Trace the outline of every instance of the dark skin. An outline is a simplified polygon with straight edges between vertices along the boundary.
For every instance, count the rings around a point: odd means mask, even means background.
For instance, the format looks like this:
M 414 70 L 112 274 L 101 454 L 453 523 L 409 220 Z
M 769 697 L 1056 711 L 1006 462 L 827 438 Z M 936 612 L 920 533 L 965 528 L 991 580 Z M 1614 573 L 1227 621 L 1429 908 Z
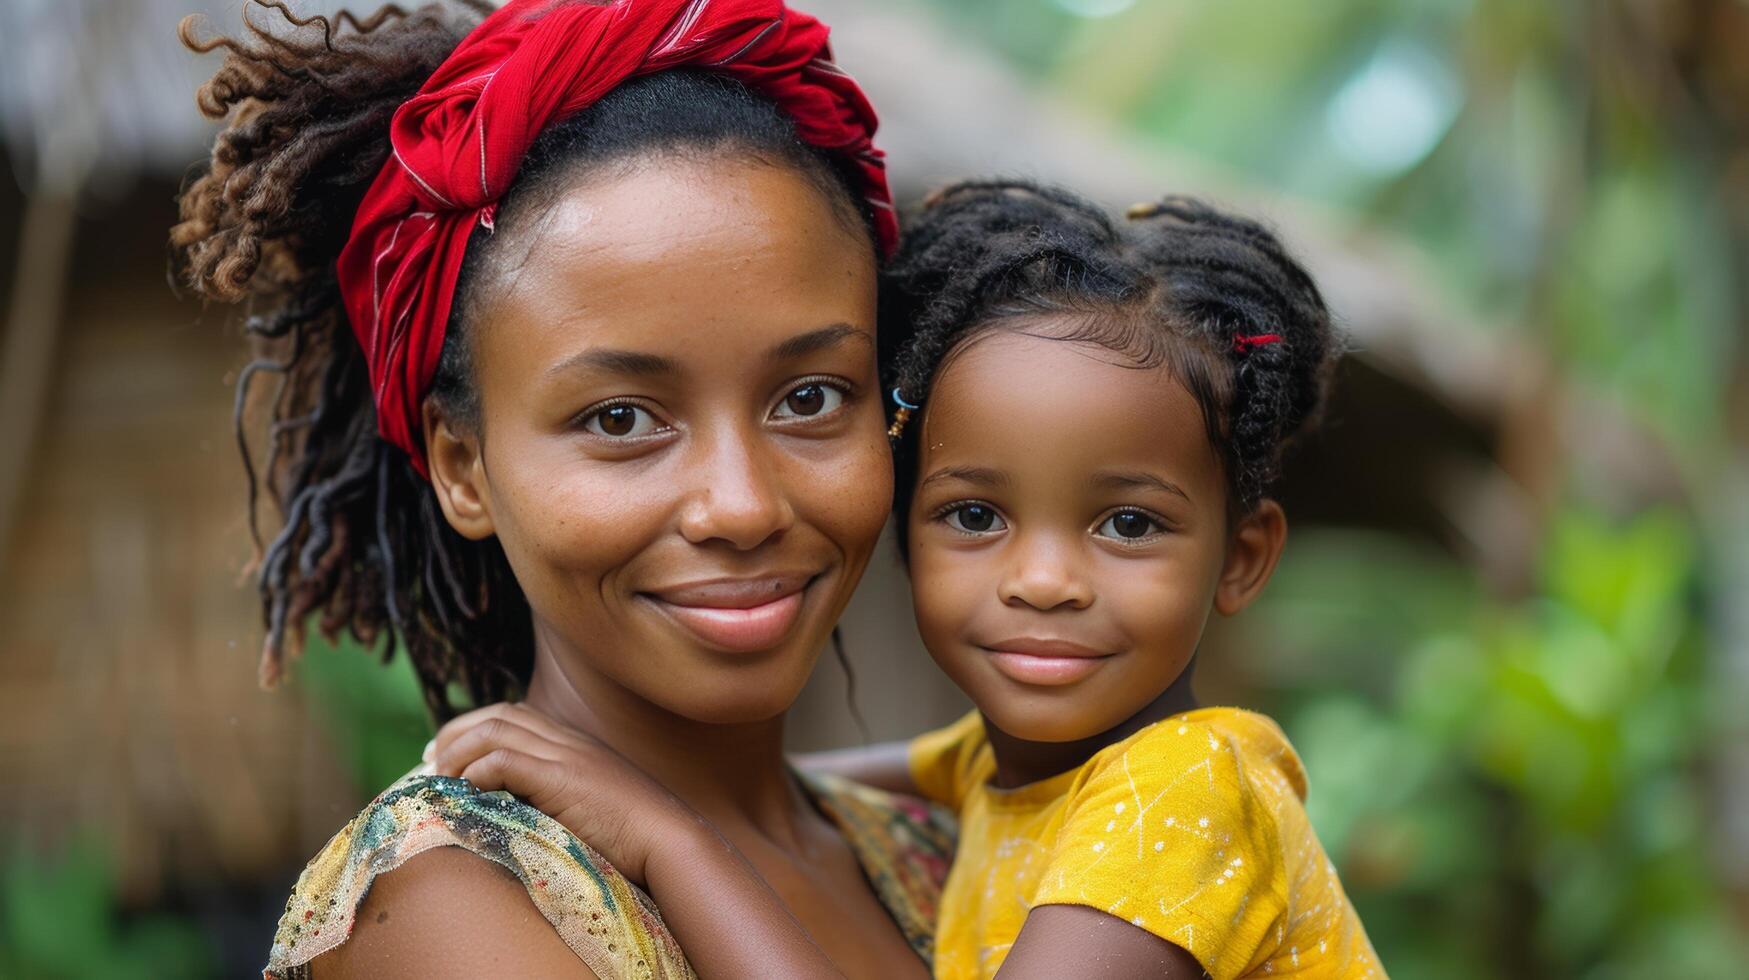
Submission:
M 908 524 L 915 601 L 921 634 L 937 663 L 970 695 L 990 724 L 1000 786 L 1022 786 L 1081 764 L 1092 752 L 1168 715 L 1193 707 L 1189 668 L 1211 612 L 1232 616 L 1251 602 L 1267 582 L 1286 539 L 1281 507 L 1267 500 L 1229 527 L 1226 482 L 1194 397 L 1164 368 L 1136 368 L 1104 348 L 1053 339 L 1056 325 L 1047 320 L 989 332 L 964 347 L 940 374 L 922 423 L 923 454 Z M 1068 643 L 1062 656 L 1026 655 L 1027 640 Z
M 921 633 L 933 657 L 980 708 L 997 763 L 996 785 L 1019 787 L 1078 767 L 1098 751 L 1161 719 L 1195 707 L 1190 669 L 1209 614 L 1236 615 L 1262 591 L 1285 544 L 1286 520 L 1279 505 L 1267 500 L 1230 523 L 1224 477 L 1194 397 L 1163 368 L 1138 369 L 1104 348 L 1053 339 L 1068 326 L 1043 317 L 1004 323 L 970 341 L 942 368 L 923 415 L 918 480 L 908 524 L 914 599 Z M 1075 976 L 1196 978 L 1204 971 L 1185 950 L 1097 909 L 1058 904 L 1035 908 L 997 975 L 1006 979 Z M 897 790 L 914 790 L 901 744 L 816 758 L 818 765 Z
M 1158 720 L 1193 707 L 1189 668 L 1209 614 L 1237 614 L 1264 588 L 1285 543 L 1286 517 L 1271 500 L 1229 524 L 1225 480 L 1194 397 L 1163 368 L 1138 369 L 1104 348 L 1054 339 L 1067 325 L 1041 320 L 1011 323 L 968 344 L 942 369 L 922 418 L 922 459 L 910 522 L 911 569 L 920 630 L 933 656 L 981 708 L 996 756 L 998 786 L 1021 786 L 1079 766 L 1095 752 Z M 997 975 L 1008 980 L 1077 977 L 1194 980 L 1205 973 L 1188 951 L 1096 908 L 1049 904 L 1032 910 Z M 511 766 L 491 761 L 498 738 L 480 734 L 507 710 L 456 721 L 439 734 L 439 770 L 495 778 L 512 769 L 511 788 L 571 825 L 587 839 L 610 809 L 630 828 L 663 811 L 660 803 L 621 786 L 601 800 L 564 774 L 589 767 L 587 746 L 556 750 L 529 738 L 527 751 L 548 761 Z M 759 932 L 717 937 L 742 948 L 751 975 L 830 975 L 833 967 L 810 957 L 800 929 L 761 911 Z M 889 747 L 861 760 L 838 755 L 839 769 L 910 789 L 902 754 Z M 688 872 L 727 875 L 738 865 L 732 847 L 693 853 Z M 744 900 L 773 906 L 773 899 L 747 888 Z M 666 871 L 647 864 L 652 888 Z
M 450 525 L 468 538 L 500 540 L 533 609 L 536 663 L 526 702 L 478 711 L 446 727 L 433 751 L 439 771 L 464 774 L 483 788 L 509 788 L 554 814 L 652 893 L 701 976 L 926 976 L 926 971 L 875 897 L 849 846 L 792 781 L 781 749 L 783 720 L 874 549 L 890 495 L 890 467 L 874 358 L 874 261 L 867 235 L 800 173 L 733 159 L 646 161 L 578 182 L 526 230 L 525 258 L 481 294 L 471 326 L 482 419 L 469 427 L 428 404 L 426 433 L 434 487 Z M 312 962 L 319 977 L 592 976 L 504 871 L 467 853 L 440 848 L 378 878 L 349 941 Z

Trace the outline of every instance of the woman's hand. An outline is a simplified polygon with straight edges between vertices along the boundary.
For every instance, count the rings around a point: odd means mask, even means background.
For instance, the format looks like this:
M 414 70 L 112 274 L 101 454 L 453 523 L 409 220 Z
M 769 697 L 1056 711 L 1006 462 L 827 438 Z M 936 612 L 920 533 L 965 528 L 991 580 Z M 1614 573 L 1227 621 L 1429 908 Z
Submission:
M 651 855 L 676 852 L 678 842 L 711 844 L 717 834 L 697 813 L 611 748 L 592 737 L 564 727 L 523 704 L 499 703 L 461 715 L 442 727 L 426 753 L 437 774 L 462 777 L 483 790 L 507 790 L 553 818 L 598 851 L 621 873 L 641 886 L 647 886 Z

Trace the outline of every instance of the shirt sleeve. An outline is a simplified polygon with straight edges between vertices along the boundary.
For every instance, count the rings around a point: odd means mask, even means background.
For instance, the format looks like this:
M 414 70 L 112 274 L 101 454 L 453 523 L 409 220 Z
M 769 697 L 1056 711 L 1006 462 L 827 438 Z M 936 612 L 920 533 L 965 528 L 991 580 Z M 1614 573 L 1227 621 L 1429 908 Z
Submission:
M 1085 778 L 1073 792 L 1034 904 L 1071 904 L 1098 908 L 1185 949 L 1217 980 L 1243 976 L 1262 966 L 1282 939 L 1286 923 L 1287 891 L 1279 830 L 1270 805 L 1252 789 L 1236 746 L 1205 725 L 1166 720 L 1123 749 L 1094 759 Z
M 976 777 L 973 771 L 978 753 L 987 743 L 982 717 L 974 710 L 948 726 L 916 737 L 911 742 L 908 749 L 909 769 L 918 792 L 926 798 L 958 811 L 966 796 L 975 785 Z
M 346 941 L 375 878 L 436 847 L 455 846 L 500 866 L 520 880 L 531 901 L 583 963 L 599 978 L 646 977 L 655 980 L 691 980 L 693 972 L 650 898 L 590 847 L 549 816 L 504 792 L 481 792 L 463 779 L 431 775 L 424 766 L 392 785 L 340 831 L 302 873 L 280 921 L 263 975 L 264 980 L 309 980 L 311 960 Z

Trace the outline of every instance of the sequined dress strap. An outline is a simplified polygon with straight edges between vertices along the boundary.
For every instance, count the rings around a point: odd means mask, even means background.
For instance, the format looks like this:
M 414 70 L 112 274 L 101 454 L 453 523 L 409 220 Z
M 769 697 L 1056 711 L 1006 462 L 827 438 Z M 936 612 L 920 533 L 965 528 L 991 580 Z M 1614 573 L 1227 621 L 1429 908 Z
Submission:
M 536 906 L 574 952 L 602 979 L 688 980 L 695 976 L 649 898 L 555 820 L 502 792 L 483 793 L 459 779 L 414 773 L 391 786 L 335 837 L 304 870 L 281 918 L 264 976 L 268 980 L 301 980 L 308 977 L 310 961 L 348 939 L 356 913 L 375 877 L 436 846 L 458 846 L 507 868 L 521 881 Z
M 374 879 L 435 846 L 459 846 L 515 873 L 538 909 L 582 961 L 601 979 L 689 980 L 695 975 L 649 897 L 556 821 L 505 792 L 481 792 L 460 779 L 414 773 L 393 784 L 338 833 L 304 870 L 282 916 L 264 975 L 265 980 L 308 980 L 310 962 L 349 938 L 357 912 Z M 936 806 L 828 777 L 803 777 L 802 783 L 822 813 L 835 822 L 858 858 L 871 885 L 918 955 L 928 963 L 932 956 L 937 904 L 954 847 L 952 817 Z

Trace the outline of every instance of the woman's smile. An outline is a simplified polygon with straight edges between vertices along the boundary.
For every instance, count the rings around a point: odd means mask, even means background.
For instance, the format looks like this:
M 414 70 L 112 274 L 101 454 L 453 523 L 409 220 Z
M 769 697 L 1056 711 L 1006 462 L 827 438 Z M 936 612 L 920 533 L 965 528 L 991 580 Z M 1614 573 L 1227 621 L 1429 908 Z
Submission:
M 809 587 L 820 577 L 819 573 L 777 573 L 756 577 L 701 580 L 638 593 L 655 611 L 692 634 L 705 645 L 727 653 L 752 653 L 771 650 L 782 644 L 801 620 L 804 607 L 811 599 Z

